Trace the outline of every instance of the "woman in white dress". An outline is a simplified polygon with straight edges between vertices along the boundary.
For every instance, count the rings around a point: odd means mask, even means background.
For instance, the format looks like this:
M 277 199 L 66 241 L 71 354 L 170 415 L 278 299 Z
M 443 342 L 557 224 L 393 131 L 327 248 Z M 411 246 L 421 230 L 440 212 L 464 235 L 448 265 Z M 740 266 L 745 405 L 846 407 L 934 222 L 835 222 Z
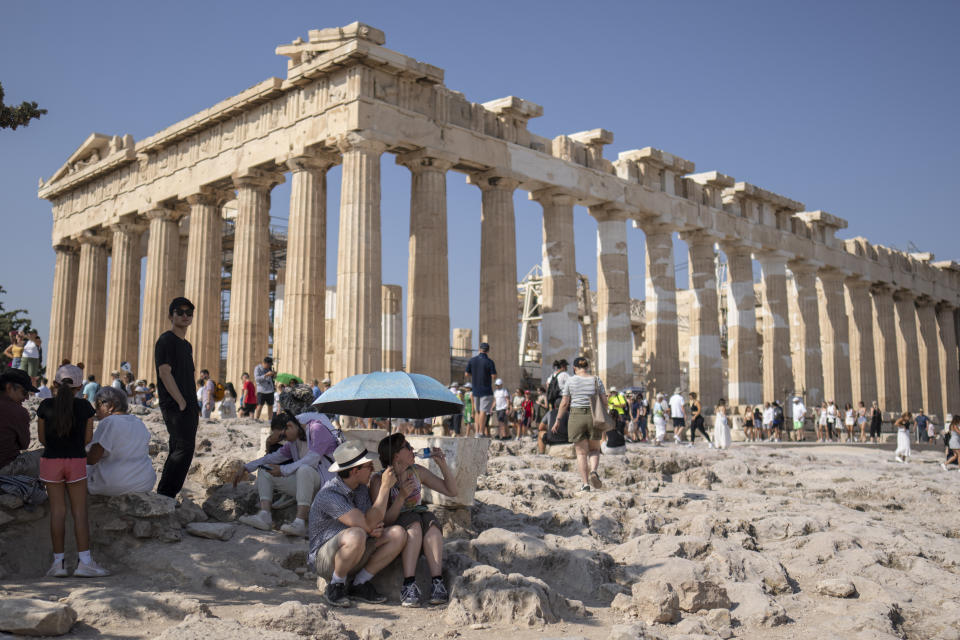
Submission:
M 156 483 L 156 475 L 149 453 L 150 433 L 142 421 L 136 416 L 128 414 L 128 398 L 124 391 L 105 385 L 95 395 L 96 414 L 100 421 L 88 446 L 87 465 L 88 491 L 93 495 L 118 495 L 152 491 Z
M 713 444 L 718 449 L 725 449 L 730 446 L 731 436 L 727 414 L 727 408 L 724 399 L 721 397 L 715 410 Z
M 237 418 L 237 409 L 236 405 L 237 393 L 232 383 L 228 382 L 225 386 L 224 397 L 220 403 L 218 408 L 219 414 L 221 419 Z
M 664 394 L 658 392 L 653 408 L 653 418 L 655 430 L 655 444 L 658 446 L 662 444 L 666 434 L 666 417 L 669 410 L 667 406 Z
M 910 428 L 912 421 L 912 415 L 908 412 L 903 412 L 900 418 L 896 421 L 895 425 L 897 429 L 897 448 L 895 454 L 896 461 L 903 463 L 907 462 L 911 455 Z

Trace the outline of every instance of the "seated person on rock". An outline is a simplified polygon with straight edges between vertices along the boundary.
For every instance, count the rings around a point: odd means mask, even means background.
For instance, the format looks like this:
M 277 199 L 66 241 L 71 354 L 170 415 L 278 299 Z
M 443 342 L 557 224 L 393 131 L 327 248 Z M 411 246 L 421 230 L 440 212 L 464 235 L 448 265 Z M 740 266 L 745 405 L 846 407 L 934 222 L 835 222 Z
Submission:
M 337 448 L 333 454 L 334 462 L 328 470 L 338 474 L 323 486 L 314 499 L 309 516 L 310 525 L 308 564 L 320 576 L 328 580 L 323 599 L 332 606 L 350 607 L 353 603 L 352 599 L 372 603 L 382 603 L 387 599 L 375 589 L 370 581 L 376 573 L 385 567 L 399 555 L 407 540 L 407 532 L 400 525 L 384 526 L 384 520 L 391 486 L 395 485 L 396 477 L 391 466 L 384 470 L 380 490 L 372 501 L 368 487 L 376 458 L 360 442 L 348 441 Z M 349 589 L 346 583 L 349 573 L 362 566 Z
M 117 495 L 152 491 L 156 483 L 156 474 L 148 451 L 151 435 L 144 423 L 136 416 L 128 414 L 128 397 L 125 392 L 111 386 L 99 388 L 95 397 L 96 418 L 100 419 L 87 450 L 87 480 L 89 493 L 96 495 Z
M 313 404 L 315 402 L 311 386 L 303 384 L 289 386 L 284 392 L 279 394 L 277 401 L 281 409 L 294 415 L 300 423 L 306 425 L 313 421 L 320 421 L 337 439 L 338 444 L 343 441 L 339 437 L 339 429 L 327 414 L 319 412 Z M 331 460 L 326 464 L 331 464 Z
M 20 452 L 30 445 L 30 415 L 22 405 L 30 393 L 37 391 L 26 372 L 19 369 L 9 369 L 0 376 L 0 475 L 15 475 L 22 474 L 25 467 L 35 468 L 32 475 L 37 476 L 36 466 L 39 460 L 39 455 Z M 28 459 L 32 457 L 36 459 L 31 463 Z
M 422 485 L 450 497 L 458 495 L 454 475 L 448 467 L 442 449 L 432 449 L 431 457 L 437 464 L 444 477 L 439 477 L 423 466 L 414 463 L 414 449 L 406 440 L 403 434 L 395 433 L 382 439 L 378 446 L 378 454 L 384 470 L 392 468 L 396 479 L 390 486 L 389 504 L 384 519 L 385 524 L 398 524 L 407 531 L 407 542 L 401 554 L 404 580 L 401 590 L 401 604 L 405 607 L 419 607 L 421 594 L 415 579 L 417 565 L 421 552 L 426 557 L 432 579 L 431 595 L 428 604 L 442 604 L 448 602 L 448 593 L 442 577 L 442 558 L 443 542 L 441 526 L 434 515 L 422 503 Z M 378 495 L 384 483 L 384 473 L 373 475 L 370 484 L 371 497 Z
M 235 484 L 245 472 L 257 471 L 256 485 L 260 500 L 260 510 L 256 515 L 241 516 L 240 522 L 265 531 L 271 530 L 273 523 L 271 512 L 273 493 L 275 488 L 284 494 L 295 496 L 297 504 L 296 518 L 291 522 L 282 526 L 281 531 L 288 535 L 304 537 L 307 533 L 306 520 L 315 494 L 331 475 L 325 469 L 328 463 L 324 456 L 329 455 L 336 443 L 330 431 L 318 421 L 311 421 L 305 429 L 291 413 L 283 412 L 272 418 L 271 429 L 283 428 L 286 442 L 279 449 L 246 464 L 233 480 Z M 280 464 L 287 459 L 291 462 Z

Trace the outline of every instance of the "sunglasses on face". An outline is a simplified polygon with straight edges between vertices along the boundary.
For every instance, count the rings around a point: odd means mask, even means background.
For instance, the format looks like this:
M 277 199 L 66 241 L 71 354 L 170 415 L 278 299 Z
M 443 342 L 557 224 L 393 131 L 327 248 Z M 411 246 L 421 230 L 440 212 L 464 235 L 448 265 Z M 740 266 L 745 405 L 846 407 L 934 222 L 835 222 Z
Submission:
M 191 309 L 180 308 L 182 309 L 176 309 L 174 313 L 179 316 L 193 317 L 194 311 Z

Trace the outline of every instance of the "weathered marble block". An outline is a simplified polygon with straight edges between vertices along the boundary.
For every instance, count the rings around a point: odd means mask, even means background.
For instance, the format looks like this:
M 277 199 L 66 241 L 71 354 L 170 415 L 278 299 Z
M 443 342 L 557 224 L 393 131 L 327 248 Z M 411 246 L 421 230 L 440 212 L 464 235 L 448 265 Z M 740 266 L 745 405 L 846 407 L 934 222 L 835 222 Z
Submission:
M 416 449 L 421 449 L 426 447 L 443 449 L 448 465 L 455 475 L 458 494 L 455 499 L 436 493 L 425 487 L 423 489 L 423 498 L 426 503 L 448 507 L 473 506 L 477 478 L 486 471 L 490 440 L 486 438 L 468 438 L 407 435 L 406 439 Z M 418 459 L 418 463 L 425 466 L 438 475 L 441 475 L 439 468 L 432 459 Z

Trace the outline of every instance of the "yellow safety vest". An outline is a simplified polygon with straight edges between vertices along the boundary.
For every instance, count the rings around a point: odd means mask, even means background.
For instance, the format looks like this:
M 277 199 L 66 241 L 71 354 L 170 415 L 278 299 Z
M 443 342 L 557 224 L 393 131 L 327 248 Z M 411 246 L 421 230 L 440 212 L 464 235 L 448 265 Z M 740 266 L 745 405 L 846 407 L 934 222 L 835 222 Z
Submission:
M 610 395 L 608 399 L 608 410 L 611 412 L 616 412 L 622 415 L 625 413 L 626 401 L 623 395 L 618 392 Z

